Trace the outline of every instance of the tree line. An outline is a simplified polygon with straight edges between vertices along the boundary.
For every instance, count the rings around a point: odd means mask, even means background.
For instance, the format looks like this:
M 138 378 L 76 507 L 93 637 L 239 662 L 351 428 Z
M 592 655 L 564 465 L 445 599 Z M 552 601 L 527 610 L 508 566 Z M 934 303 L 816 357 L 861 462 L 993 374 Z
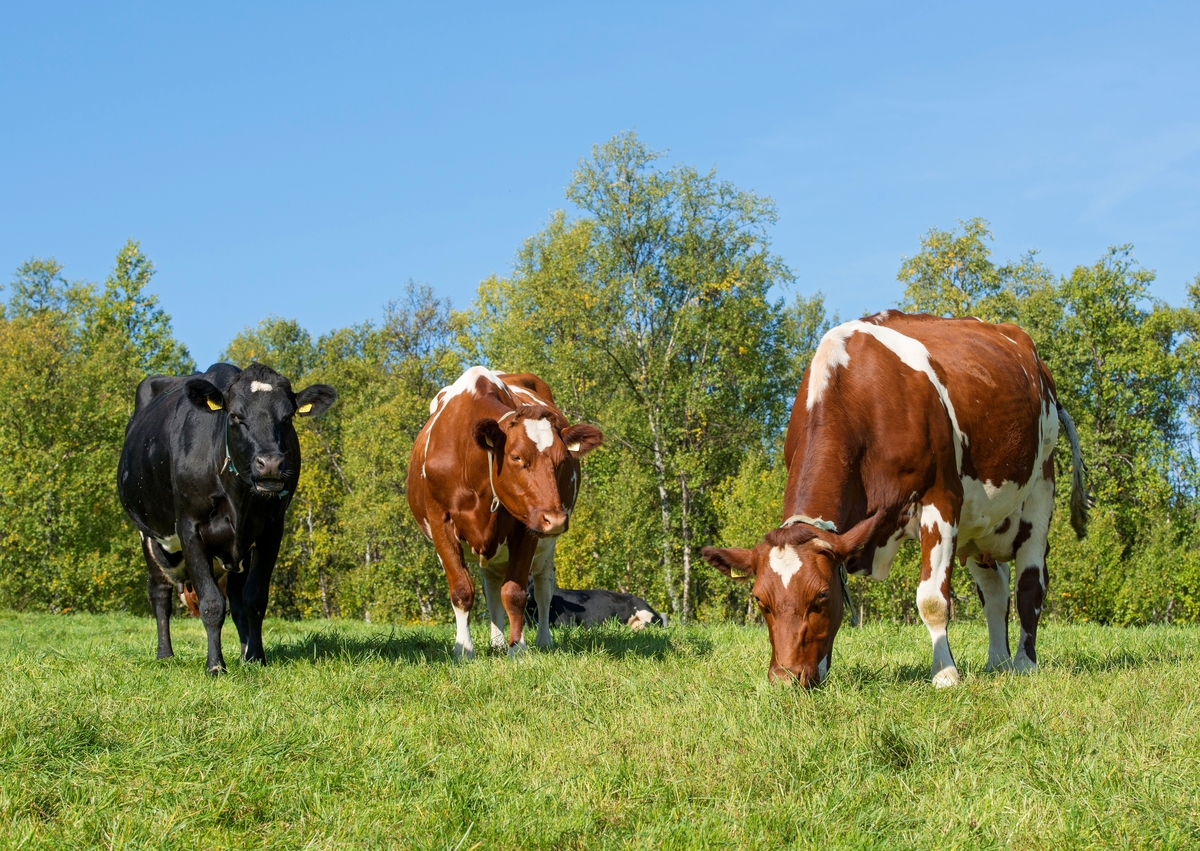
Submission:
M 408 283 L 379 319 L 315 337 L 291 319 L 270 316 L 231 339 L 221 358 L 242 366 L 257 359 L 302 384 L 325 381 L 339 389 L 339 402 L 323 417 L 298 426 L 304 461 L 272 590 L 273 613 L 288 617 L 347 617 L 396 622 L 448 621 L 450 609 L 436 557 L 410 518 L 404 489 L 409 455 L 432 396 L 473 363 L 542 375 L 569 419 L 601 425 L 607 445 L 587 458 L 579 506 L 555 554 L 563 587 L 604 587 L 638 593 L 681 620 L 755 619 L 746 588 L 704 567 L 697 553 L 707 543 L 748 546 L 779 522 L 784 479 L 781 446 L 792 399 L 820 336 L 834 323 L 821 294 L 795 294 L 795 276 L 770 245 L 774 203 L 706 171 L 674 165 L 629 132 L 595 148 L 576 170 L 565 195 L 577 213 L 558 212 L 522 246 L 511 273 L 482 281 L 474 304 L 459 312 L 427 286 Z M 1188 290 L 1188 305 L 1174 308 L 1149 297 L 1153 274 L 1136 263 L 1130 246 L 1113 247 L 1097 261 L 1059 277 L 1031 253 L 1004 263 L 992 257 L 987 222 L 973 218 L 948 231 L 930 230 L 898 270 L 898 304 L 905 309 L 1018 323 L 1032 335 L 1080 432 L 1094 506 L 1088 538 L 1079 543 L 1068 529 L 1063 486 L 1052 531 L 1048 604 L 1052 617 L 1126 624 L 1200 619 L 1200 575 L 1196 425 L 1200 407 L 1200 275 Z M 190 372 L 196 368 L 150 289 L 153 265 L 132 240 L 122 248 L 104 285 L 68 282 L 54 260 L 31 260 L 16 270 L 0 315 L 0 608 L 44 611 L 148 610 L 138 538 L 117 503 L 113 477 L 136 384 L 148 374 Z M 852 594 L 863 618 L 914 621 L 919 552 L 910 546 L 884 584 L 853 577 Z M 956 617 L 979 616 L 970 578 L 963 570 L 955 579 Z M 1060 481 L 1070 470 L 1070 456 L 1059 447 Z

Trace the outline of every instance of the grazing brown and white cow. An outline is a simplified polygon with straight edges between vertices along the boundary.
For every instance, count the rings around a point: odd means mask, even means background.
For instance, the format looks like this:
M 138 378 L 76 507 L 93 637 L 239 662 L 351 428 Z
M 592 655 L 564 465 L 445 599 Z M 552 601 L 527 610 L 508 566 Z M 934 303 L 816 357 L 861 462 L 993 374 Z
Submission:
M 890 312 L 840 325 L 825 334 L 802 381 L 793 409 L 784 449 L 788 470 L 783 523 L 752 550 L 704 548 L 703 558 L 733 578 L 754 578 L 753 593 L 763 611 L 772 644 L 771 679 L 794 678 L 808 687 L 820 683 L 830 666 L 833 641 L 844 615 L 841 564 L 850 572 L 885 578 L 903 538 L 919 538 L 922 553 L 916 604 L 933 640 L 933 684 L 948 687 L 960 679 L 947 639 L 952 568 L 956 556 L 965 560 L 982 599 L 989 632 L 988 668 L 1034 669 L 1037 623 L 1048 585 L 1047 534 L 1054 503 L 1054 450 L 1061 421 L 1071 444 L 1073 463 L 1071 523 L 1082 538 L 1088 520 L 1080 451 L 1072 420 L 1057 401 L 1053 380 L 1030 338 L 1018 326 Z M 1010 561 L 1015 562 L 1020 633 L 1015 660 L 1010 657 L 1007 630 Z
M 415 439 L 408 476 L 408 501 L 418 525 L 434 545 L 448 581 L 457 627 L 454 656 L 472 658 L 474 650 L 469 631 L 469 614 L 474 604 L 474 585 L 466 563 L 478 563 L 483 577 L 493 646 L 508 647 L 510 656 L 522 652 L 527 583 L 532 572 L 539 609 L 538 646 L 550 646 L 549 614 L 554 585 L 553 556 L 556 537 L 567 530 L 580 485 L 580 458 L 603 443 L 602 431 L 589 424 L 570 425 L 555 405 L 549 386 L 531 374 L 503 374 L 476 365 L 438 393 L 430 405 L 431 417 Z M 506 612 L 510 627 L 507 642 L 503 633 Z

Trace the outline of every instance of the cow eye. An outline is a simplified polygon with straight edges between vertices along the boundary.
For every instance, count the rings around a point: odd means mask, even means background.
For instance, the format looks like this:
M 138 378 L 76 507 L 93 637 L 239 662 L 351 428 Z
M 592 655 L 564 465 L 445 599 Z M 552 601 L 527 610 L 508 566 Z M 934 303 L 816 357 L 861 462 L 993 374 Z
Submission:
M 513 462 L 517 463 L 521 463 L 521 456 L 516 453 L 510 453 L 510 458 Z

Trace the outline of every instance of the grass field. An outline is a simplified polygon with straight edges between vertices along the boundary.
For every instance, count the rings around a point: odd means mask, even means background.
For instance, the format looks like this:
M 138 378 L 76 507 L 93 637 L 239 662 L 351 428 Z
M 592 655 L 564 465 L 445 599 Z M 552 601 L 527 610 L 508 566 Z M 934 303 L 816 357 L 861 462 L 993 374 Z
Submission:
M 798 847 L 967 848 L 1200 847 L 1200 628 L 1117 629 L 1049 624 L 1038 647 L 1043 669 L 1029 677 L 983 673 L 987 636 L 980 625 L 956 624 L 951 636 L 965 683 L 937 692 L 926 682 L 930 652 L 924 627 L 873 626 L 841 633 L 829 682 L 814 694 L 766 683 L 767 639 L 764 630 L 727 627 L 559 632 L 557 649 L 515 662 L 498 656 L 451 664 L 449 628 L 391 628 L 355 623 L 267 623 L 268 667 L 231 664 L 230 674 L 214 680 L 203 675 L 202 627 L 195 621 L 174 621 L 177 658 L 155 662 L 153 622 L 130 616 L 0 616 L 0 824 L 5 848 L 617 848 Z

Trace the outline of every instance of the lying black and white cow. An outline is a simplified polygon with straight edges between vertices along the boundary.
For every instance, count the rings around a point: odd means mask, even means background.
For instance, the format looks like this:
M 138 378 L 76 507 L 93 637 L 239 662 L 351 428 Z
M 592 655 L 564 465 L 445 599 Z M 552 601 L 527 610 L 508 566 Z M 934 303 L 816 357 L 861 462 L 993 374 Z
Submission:
M 218 580 L 228 574 L 226 593 L 246 661 L 265 661 L 261 626 L 267 608 L 270 578 L 282 539 L 285 513 L 299 477 L 302 457 L 292 417 L 319 415 L 336 400 L 336 390 L 320 383 L 293 394 L 288 378 L 256 362 L 243 371 L 228 364 L 215 364 L 206 373 L 183 376 L 152 376 L 140 382 L 119 463 L 118 490 L 122 505 L 140 533 L 148 570 L 148 590 L 158 629 L 158 659 L 173 655 L 169 628 L 173 583 L 187 582 L 194 588 L 208 640 L 207 669 L 212 674 L 224 669 L 220 634 L 226 611 Z
M 575 590 L 555 588 L 550 605 L 549 624 L 555 626 L 577 625 L 595 626 L 614 619 L 637 631 L 651 624 L 666 626 L 666 618 L 655 610 L 642 598 L 635 595 L 601 589 L 581 589 Z M 531 620 L 537 618 L 537 606 L 531 584 L 528 593 L 527 613 Z

